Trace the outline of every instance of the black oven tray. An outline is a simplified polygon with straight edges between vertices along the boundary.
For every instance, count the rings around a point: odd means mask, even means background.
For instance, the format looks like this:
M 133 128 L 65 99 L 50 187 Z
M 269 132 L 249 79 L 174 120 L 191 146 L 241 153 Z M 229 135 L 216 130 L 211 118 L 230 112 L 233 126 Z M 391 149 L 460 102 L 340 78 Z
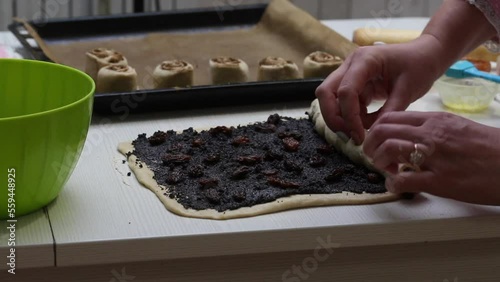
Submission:
M 28 22 L 46 43 L 67 42 L 104 38 L 138 36 L 153 32 L 207 32 L 219 30 L 238 29 L 251 27 L 258 23 L 266 8 L 265 4 L 218 8 L 198 9 L 153 13 L 146 13 L 64 19 L 53 19 L 46 21 L 32 21 Z M 314 97 L 314 92 L 322 79 L 302 79 L 298 80 L 265 82 L 253 82 L 225 85 L 194 86 L 190 88 L 180 89 L 145 90 L 133 92 L 119 93 L 96 93 L 94 101 L 94 112 L 104 114 L 120 114 L 124 111 L 131 112 L 163 111 L 201 108 L 234 106 L 267 103 L 279 103 L 285 106 L 287 102 L 304 101 L 311 101 Z M 16 36 L 32 59 L 50 61 L 26 30 L 23 23 L 15 21 L 8 28 Z

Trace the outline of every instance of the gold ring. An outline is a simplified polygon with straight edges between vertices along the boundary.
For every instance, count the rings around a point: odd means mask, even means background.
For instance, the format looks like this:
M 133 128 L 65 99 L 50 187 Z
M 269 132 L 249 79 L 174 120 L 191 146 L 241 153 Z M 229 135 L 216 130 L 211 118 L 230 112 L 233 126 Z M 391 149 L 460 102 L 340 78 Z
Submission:
M 414 145 L 414 150 L 410 155 L 410 161 L 413 165 L 418 166 L 422 165 L 424 160 L 424 155 L 422 151 L 420 149 L 419 151 L 418 145 L 416 142 Z
M 417 143 L 416 142 L 414 145 L 414 150 L 410 155 L 410 161 L 409 163 L 405 163 L 399 168 L 399 172 L 412 172 L 410 171 L 416 172 L 420 172 L 421 170 L 420 165 L 422 165 L 424 161 L 424 155 L 423 153 L 420 149 L 419 151 L 419 147 Z

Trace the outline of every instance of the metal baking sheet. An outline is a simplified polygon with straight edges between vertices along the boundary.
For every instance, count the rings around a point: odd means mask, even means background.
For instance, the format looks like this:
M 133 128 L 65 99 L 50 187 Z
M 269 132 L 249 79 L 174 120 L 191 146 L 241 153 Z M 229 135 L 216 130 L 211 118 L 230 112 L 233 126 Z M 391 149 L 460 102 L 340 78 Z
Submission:
M 41 38 L 48 44 L 55 43 L 81 41 L 118 37 L 123 38 L 141 36 L 147 33 L 156 32 L 204 32 L 248 28 L 258 23 L 267 5 L 256 5 L 210 9 L 198 9 L 156 13 L 147 13 L 65 19 L 56 19 L 44 22 L 38 21 L 29 22 Z M 254 82 L 226 85 L 194 86 L 190 88 L 176 89 L 146 90 L 122 93 L 101 93 L 95 94 L 94 105 L 94 111 L 103 114 L 120 114 L 123 106 L 127 106 L 127 111 L 132 112 L 162 111 L 199 108 L 244 105 L 266 103 L 283 103 L 297 101 L 311 101 L 314 97 L 314 92 L 322 79 L 301 79 L 299 80 L 264 82 Z M 43 51 L 39 48 L 20 22 L 13 22 L 8 29 L 14 34 L 32 57 L 37 60 L 50 61 Z

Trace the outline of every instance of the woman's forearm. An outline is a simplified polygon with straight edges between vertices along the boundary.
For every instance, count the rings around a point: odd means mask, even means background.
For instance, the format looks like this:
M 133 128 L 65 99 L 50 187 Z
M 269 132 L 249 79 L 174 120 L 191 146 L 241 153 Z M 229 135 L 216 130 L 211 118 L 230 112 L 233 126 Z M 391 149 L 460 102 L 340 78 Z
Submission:
M 436 69 L 439 75 L 446 71 L 449 66 L 488 39 L 496 35 L 496 31 L 481 11 L 464 0 L 445 0 L 438 12 L 434 15 L 422 34 L 422 37 L 430 37 L 426 40 L 431 40 L 435 41 L 436 53 L 435 57 Z

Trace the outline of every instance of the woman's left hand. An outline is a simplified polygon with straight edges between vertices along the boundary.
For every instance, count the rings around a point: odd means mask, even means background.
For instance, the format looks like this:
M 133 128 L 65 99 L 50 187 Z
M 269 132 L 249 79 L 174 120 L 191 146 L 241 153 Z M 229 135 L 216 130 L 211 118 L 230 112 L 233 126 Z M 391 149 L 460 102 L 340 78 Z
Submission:
M 500 129 L 489 127 L 452 114 L 444 113 L 416 112 L 390 112 L 379 118 L 371 128 L 364 143 L 364 152 L 373 159 L 375 167 L 389 173 L 385 183 L 388 190 L 395 193 L 416 192 L 426 192 L 435 195 L 467 202 L 482 204 L 500 205 Z M 416 172 L 398 172 L 398 166 L 404 163 L 410 163 L 410 155 L 417 149 L 424 154 L 419 167 L 422 171 Z

